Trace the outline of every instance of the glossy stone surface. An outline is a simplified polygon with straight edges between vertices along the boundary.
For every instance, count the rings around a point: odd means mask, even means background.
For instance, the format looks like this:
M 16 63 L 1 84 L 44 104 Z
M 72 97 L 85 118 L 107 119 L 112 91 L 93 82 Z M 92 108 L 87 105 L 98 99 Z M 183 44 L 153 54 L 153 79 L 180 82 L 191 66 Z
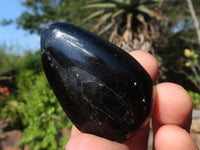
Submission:
M 44 30 L 41 36 L 41 51 L 43 67 L 49 82 L 56 96 L 67 115 L 80 131 L 97 135 L 118 142 L 124 142 L 141 130 L 147 122 L 152 109 L 153 103 L 152 97 L 153 89 L 153 82 L 148 74 L 134 58 L 119 48 L 108 42 L 74 25 L 63 23 L 54 23 Z

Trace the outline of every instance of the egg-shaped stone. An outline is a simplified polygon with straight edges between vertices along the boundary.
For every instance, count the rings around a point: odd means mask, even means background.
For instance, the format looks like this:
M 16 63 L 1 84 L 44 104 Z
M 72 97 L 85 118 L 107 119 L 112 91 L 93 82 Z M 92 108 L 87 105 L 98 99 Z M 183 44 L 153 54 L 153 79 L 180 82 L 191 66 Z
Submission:
M 153 95 L 153 84 L 152 80 L 148 74 L 138 62 L 130 55 L 118 47 L 104 40 L 81 28 L 71 24 L 65 23 L 53 23 L 44 30 L 41 36 L 41 54 L 43 67 L 48 80 L 57 98 L 67 115 L 78 129 L 83 132 L 95 135 L 119 142 L 123 142 L 129 139 L 140 131 L 147 123 L 152 110 L 153 104 L 152 93 Z

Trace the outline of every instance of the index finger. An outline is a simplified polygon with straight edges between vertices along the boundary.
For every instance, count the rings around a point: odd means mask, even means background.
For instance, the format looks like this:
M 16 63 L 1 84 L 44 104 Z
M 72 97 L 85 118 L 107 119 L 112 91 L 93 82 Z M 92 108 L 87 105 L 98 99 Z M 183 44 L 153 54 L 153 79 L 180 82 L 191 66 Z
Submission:
M 134 51 L 130 52 L 130 55 L 134 57 L 143 67 L 151 77 L 154 83 L 156 83 L 158 71 L 158 63 L 156 59 L 151 55 L 150 54 L 140 50 L 136 50 L 138 51 Z

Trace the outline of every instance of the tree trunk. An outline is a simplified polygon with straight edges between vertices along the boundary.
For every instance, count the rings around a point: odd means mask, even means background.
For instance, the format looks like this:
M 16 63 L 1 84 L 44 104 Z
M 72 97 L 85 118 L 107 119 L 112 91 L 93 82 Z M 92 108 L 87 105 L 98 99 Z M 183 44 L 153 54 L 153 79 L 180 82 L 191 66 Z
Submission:
M 195 12 L 192 2 L 192 0 L 187 0 L 187 1 L 191 15 L 193 19 L 197 34 L 198 40 L 199 46 L 200 44 L 200 26 Z

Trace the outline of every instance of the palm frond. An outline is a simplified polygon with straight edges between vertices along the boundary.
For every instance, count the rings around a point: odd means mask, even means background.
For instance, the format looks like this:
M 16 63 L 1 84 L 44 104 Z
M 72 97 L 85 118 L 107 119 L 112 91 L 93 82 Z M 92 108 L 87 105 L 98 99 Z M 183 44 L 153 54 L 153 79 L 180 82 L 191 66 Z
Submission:
M 83 9 L 92 8 L 116 8 L 116 4 L 112 3 L 98 3 L 94 4 L 89 4 L 83 7 Z
M 94 27 L 95 30 L 99 30 L 98 29 L 104 22 L 106 22 L 106 20 L 110 18 L 112 16 L 112 12 L 111 12 L 104 14 L 99 20 L 98 24 Z
M 95 12 L 90 15 L 81 22 L 84 23 L 91 19 L 92 19 L 104 13 L 106 11 L 103 9 L 100 10 Z
M 113 19 L 121 15 L 125 12 L 125 9 L 119 9 L 119 10 L 114 13 L 113 12 L 112 19 Z
M 112 1 L 113 3 L 120 4 L 125 4 L 127 2 L 124 0 L 109 0 Z
M 153 18 L 155 17 L 156 19 L 161 20 L 162 17 L 157 13 L 156 12 L 152 10 L 147 8 L 145 5 L 142 5 L 137 8 L 137 9 L 142 12 L 148 15 Z
M 140 4 L 146 4 L 144 5 L 149 4 L 159 3 L 164 0 L 140 0 Z
M 108 24 L 101 30 L 100 31 L 98 34 L 98 35 L 102 35 L 103 33 L 107 31 L 114 26 L 114 22 L 113 24 L 112 22 Z
M 123 0 L 110 0 L 113 2 L 119 3 L 123 3 L 125 1 Z
M 175 0 L 140 0 L 140 4 L 143 5 L 149 5 L 156 4 L 160 5 L 160 4 L 169 2 L 173 2 Z

